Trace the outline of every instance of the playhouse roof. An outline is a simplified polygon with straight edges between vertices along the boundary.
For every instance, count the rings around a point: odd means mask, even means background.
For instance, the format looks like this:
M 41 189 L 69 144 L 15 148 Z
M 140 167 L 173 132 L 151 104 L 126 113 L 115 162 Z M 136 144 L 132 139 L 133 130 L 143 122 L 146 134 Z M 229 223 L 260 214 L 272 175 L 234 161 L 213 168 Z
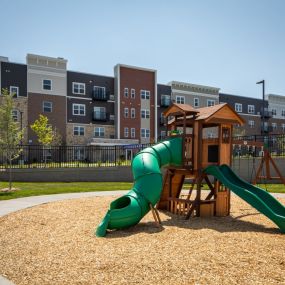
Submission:
M 191 115 L 199 113 L 199 111 L 191 106 L 192 105 L 184 104 L 180 104 L 174 103 L 166 109 L 163 113 L 164 116 L 173 115 L 183 115 L 181 114 Z
M 196 119 L 197 120 L 202 120 L 206 123 L 225 122 L 227 121 L 231 123 L 237 123 L 243 125 L 245 122 L 243 118 L 234 110 L 226 103 L 221 103 L 223 104 L 220 104 L 208 107 L 203 107 L 196 110 L 200 112 L 199 113 Z
M 212 106 L 195 109 L 190 105 L 184 104 L 177 104 L 173 103 L 168 109 L 163 112 L 164 116 L 186 115 L 188 124 L 192 121 L 192 122 L 197 121 L 201 121 L 206 124 L 218 124 L 225 123 L 238 124 L 243 125 L 245 122 L 243 118 L 234 110 L 226 103 L 224 103 Z M 178 117 L 175 124 L 182 124 L 183 122 L 182 117 Z M 174 123 L 176 119 L 172 119 L 169 123 L 170 124 Z M 188 116 L 195 114 L 197 117 Z

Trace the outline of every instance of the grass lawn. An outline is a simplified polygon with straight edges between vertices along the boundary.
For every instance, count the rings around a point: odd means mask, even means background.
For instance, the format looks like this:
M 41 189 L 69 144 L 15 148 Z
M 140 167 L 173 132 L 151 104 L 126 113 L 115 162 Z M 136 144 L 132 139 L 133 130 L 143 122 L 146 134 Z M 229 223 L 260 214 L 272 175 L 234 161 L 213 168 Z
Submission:
M 21 190 L 19 191 L 7 193 L 0 193 L 0 200 L 5 200 L 24 197 L 33 196 L 53 194 L 70 193 L 80 192 L 103 191 L 126 190 L 131 190 L 133 183 L 125 182 L 51 182 L 47 183 L 43 182 L 31 182 L 27 183 L 23 182 L 14 182 L 12 186 Z M 285 186 L 282 184 L 260 184 L 259 187 L 270 192 L 281 193 L 285 193 Z M 8 187 L 8 182 L 0 182 L 0 189 Z M 184 189 L 189 189 L 190 185 L 184 184 Z M 208 189 L 208 185 L 204 184 L 202 189 Z
M 12 187 L 20 189 L 20 191 L 13 192 L 7 193 L 0 193 L 0 200 L 5 200 L 23 197 L 43 195 L 54 194 L 70 193 L 81 192 L 102 191 L 121 190 L 131 190 L 133 183 L 123 182 L 51 182 L 47 183 L 43 182 L 27 182 L 29 183 L 21 182 L 14 182 Z M 0 189 L 8 187 L 8 182 L 0 182 Z

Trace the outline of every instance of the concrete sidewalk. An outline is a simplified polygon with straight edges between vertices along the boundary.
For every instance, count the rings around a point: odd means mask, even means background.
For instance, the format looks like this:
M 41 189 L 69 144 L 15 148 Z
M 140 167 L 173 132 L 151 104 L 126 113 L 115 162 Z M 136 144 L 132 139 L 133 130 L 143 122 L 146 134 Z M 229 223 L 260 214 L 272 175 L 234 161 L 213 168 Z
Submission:
M 123 190 L 119 190 L 117 191 L 108 191 L 86 192 L 77 193 L 59 194 L 51 195 L 35 196 L 27 197 L 0 201 L 0 217 L 19 210 L 35 206 L 41 204 L 58 201 L 70 199 L 89 197 L 94 197 L 99 196 L 97 197 L 108 196 L 116 196 L 123 195 L 129 191 Z

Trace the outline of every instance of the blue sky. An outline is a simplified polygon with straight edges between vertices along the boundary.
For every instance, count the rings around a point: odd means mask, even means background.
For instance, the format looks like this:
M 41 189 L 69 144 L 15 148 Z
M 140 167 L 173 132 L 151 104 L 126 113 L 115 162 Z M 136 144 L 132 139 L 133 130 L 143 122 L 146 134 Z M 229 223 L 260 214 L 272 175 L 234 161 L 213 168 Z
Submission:
M 158 69 L 158 83 L 167 83 L 174 80 L 219 87 L 222 92 L 246 96 L 261 98 L 261 86 L 254 83 L 262 79 L 266 79 L 266 93 L 285 94 L 285 1 L 281 0 L 145 0 L 83 0 L 79 1 L 71 0 L 0 0 L 1 20 L 0 30 L 1 34 L 0 55 L 9 57 L 11 61 L 24 63 L 26 54 L 31 53 L 68 58 L 68 69 L 112 76 L 114 64 L 121 63 L 149 68 Z

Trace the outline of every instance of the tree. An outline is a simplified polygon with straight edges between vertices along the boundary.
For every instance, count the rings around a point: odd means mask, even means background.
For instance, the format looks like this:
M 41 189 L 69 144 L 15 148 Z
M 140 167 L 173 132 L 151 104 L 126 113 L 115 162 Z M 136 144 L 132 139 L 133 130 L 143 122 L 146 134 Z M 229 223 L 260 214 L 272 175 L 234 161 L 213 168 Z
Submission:
M 39 143 L 43 146 L 44 154 L 44 162 L 46 166 L 46 163 L 47 157 L 46 153 L 47 149 L 52 145 L 59 144 L 61 143 L 61 137 L 56 128 L 52 129 L 54 128 L 49 124 L 49 121 L 47 117 L 41 114 L 40 114 L 38 119 L 30 126 L 32 130 L 36 133 L 38 140 Z
M 3 155 L 4 159 L 8 162 L 9 176 L 9 192 L 12 188 L 12 161 L 18 157 L 22 151 L 22 150 L 19 146 L 23 136 L 23 130 L 20 129 L 19 123 L 14 120 L 12 116 L 12 112 L 14 108 L 14 102 L 13 98 L 14 94 L 10 94 L 7 89 L 2 89 L 2 94 L 1 99 L 2 101 L 0 105 L 0 151 Z

